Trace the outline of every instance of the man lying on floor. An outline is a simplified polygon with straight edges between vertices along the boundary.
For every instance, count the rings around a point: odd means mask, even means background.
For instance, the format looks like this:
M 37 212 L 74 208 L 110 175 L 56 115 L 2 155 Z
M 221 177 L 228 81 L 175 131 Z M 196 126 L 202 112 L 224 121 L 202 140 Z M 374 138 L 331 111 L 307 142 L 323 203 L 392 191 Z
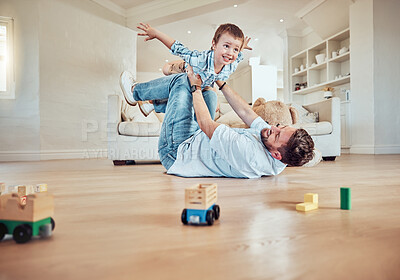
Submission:
M 215 112 L 217 102 L 215 94 L 202 93 L 200 77 L 194 75 L 192 69 L 188 66 L 188 73 L 177 74 L 164 77 L 145 83 L 135 83 L 132 74 L 126 71 L 122 73 L 120 82 L 125 98 L 129 104 L 133 105 L 140 101 L 151 100 L 156 112 L 165 113 L 160 135 L 158 151 L 162 165 L 167 169 L 167 173 L 185 177 L 218 177 L 257 178 L 264 176 L 276 175 L 282 172 L 287 165 L 294 166 L 302 166 L 313 158 L 314 143 L 310 135 L 303 129 L 296 129 L 288 126 L 282 127 L 271 126 L 261 119 L 240 96 L 224 82 L 220 81 L 216 82 L 220 89 L 231 106 L 238 115 L 250 128 L 232 128 L 214 121 L 211 117 L 210 112 Z

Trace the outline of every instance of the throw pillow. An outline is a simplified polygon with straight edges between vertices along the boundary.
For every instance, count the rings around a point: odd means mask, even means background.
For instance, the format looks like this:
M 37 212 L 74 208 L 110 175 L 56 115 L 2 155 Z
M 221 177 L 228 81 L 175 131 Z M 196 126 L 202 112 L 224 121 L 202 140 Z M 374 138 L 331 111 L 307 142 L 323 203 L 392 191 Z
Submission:
M 319 121 L 319 113 L 317 112 L 310 112 L 302 106 L 298 104 L 294 103 L 293 102 L 290 106 L 294 107 L 298 112 L 299 119 L 299 123 L 314 123 Z

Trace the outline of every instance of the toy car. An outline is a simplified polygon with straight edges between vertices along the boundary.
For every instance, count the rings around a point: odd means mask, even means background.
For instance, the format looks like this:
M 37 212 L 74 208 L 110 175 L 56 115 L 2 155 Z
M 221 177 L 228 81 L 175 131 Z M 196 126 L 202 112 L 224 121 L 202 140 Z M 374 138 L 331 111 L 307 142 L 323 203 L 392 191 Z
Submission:
M 52 217 L 54 210 L 54 197 L 46 192 L 42 193 L 31 194 L 26 197 L 26 205 L 22 205 L 20 198 L 16 193 L 4 195 L 0 196 L 0 242 L 6 234 L 12 234 L 14 240 L 18 243 L 26 243 L 32 238 L 30 237 L 39 235 L 43 237 L 50 237 L 55 227 L 55 223 Z
M 213 225 L 214 221 L 219 219 L 220 213 L 220 207 L 214 203 L 217 201 L 217 184 L 198 184 L 196 185 L 185 189 L 185 209 L 183 209 L 181 216 L 181 220 L 183 224 L 206 224 L 210 226 Z

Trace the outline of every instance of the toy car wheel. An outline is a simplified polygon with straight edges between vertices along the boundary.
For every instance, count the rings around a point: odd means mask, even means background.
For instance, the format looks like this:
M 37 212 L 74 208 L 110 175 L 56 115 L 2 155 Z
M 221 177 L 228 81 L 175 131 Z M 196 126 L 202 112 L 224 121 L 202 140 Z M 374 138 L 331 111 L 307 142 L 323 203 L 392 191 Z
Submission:
M 220 209 L 219 205 L 214 205 L 213 208 L 215 216 L 215 220 L 218 220 L 220 216 Z
M 22 244 L 20 243 L 25 243 L 29 241 L 31 239 L 32 235 L 32 228 L 28 225 L 22 224 L 24 225 L 20 225 L 15 228 L 13 233 L 13 237 L 16 242 Z
M 50 224 L 44 224 L 46 225 L 42 225 L 39 229 L 39 233 L 41 237 L 46 238 L 51 236 L 52 234 L 52 225 Z
M 187 209 L 185 209 L 187 208 L 183 209 L 181 216 L 181 219 L 182 223 L 186 225 L 187 223 L 188 225 L 187 216 Z
M 213 225 L 215 219 L 214 212 L 213 210 L 208 210 L 206 215 L 206 219 L 207 223 L 209 226 Z
M 55 222 L 53 218 L 51 218 L 51 228 L 53 232 L 55 227 Z
M 9 233 L 8 232 L 8 231 L 5 225 L 1 223 L 0 226 L 0 241 L 4 238 L 5 234 Z

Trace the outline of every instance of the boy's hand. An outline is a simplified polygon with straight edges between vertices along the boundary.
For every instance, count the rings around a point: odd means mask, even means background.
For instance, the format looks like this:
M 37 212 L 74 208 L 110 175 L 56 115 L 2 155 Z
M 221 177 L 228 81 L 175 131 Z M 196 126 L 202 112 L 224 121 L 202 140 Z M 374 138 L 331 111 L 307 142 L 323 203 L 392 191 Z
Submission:
M 158 29 L 152 28 L 149 24 L 141 23 L 140 22 L 140 26 L 137 26 L 137 28 L 145 32 L 143 33 L 138 33 L 139 36 L 149 36 L 143 40 L 145 41 L 152 40 L 152 39 L 157 38 Z
M 248 45 L 248 44 L 251 39 L 251 38 L 246 36 L 244 40 L 244 43 L 242 49 L 252 50 L 253 49 L 249 46 Z
M 195 75 L 191 66 L 189 65 L 187 65 L 186 70 L 189 80 L 191 85 L 201 86 L 202 82 L 201 78 L 199 74 Z

